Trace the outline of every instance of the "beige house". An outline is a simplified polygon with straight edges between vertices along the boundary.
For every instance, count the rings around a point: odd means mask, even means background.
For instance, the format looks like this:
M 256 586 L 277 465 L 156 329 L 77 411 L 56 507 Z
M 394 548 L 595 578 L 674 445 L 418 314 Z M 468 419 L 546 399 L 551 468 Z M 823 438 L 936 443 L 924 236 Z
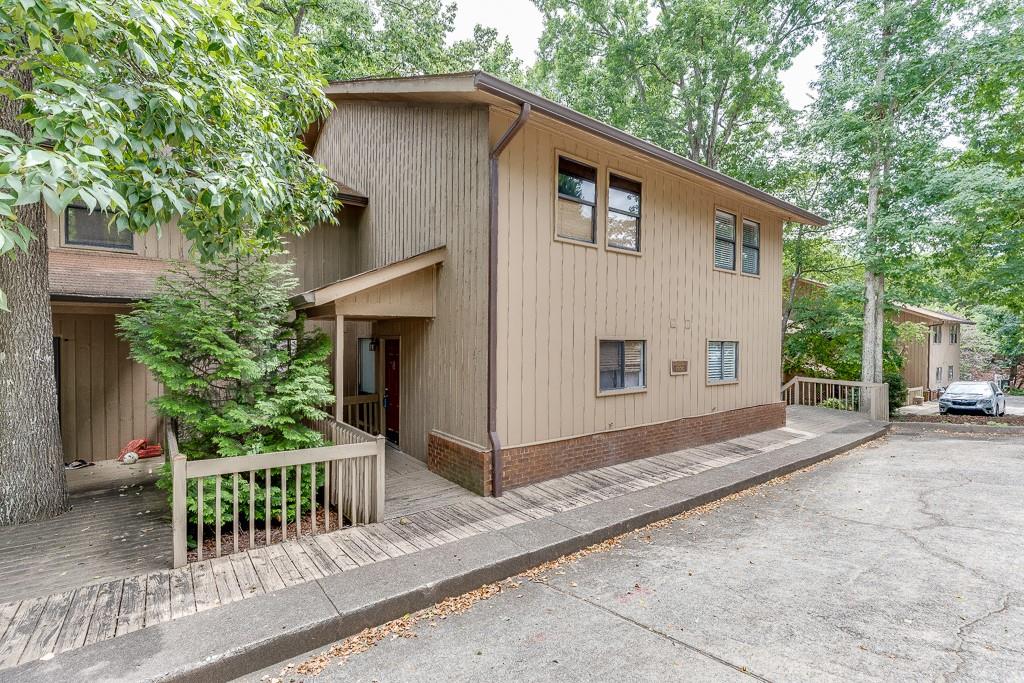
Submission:
M 431 469 L 480 493 L 783 425 L 779 339 L 782 221 L 824 222 L 814 214 L 483 73 L 466 73 L 442 76 L 346 82 L 329 85 L 334 112 L 303 136 L 308 150 L 333 176 L 344 204 L 337 224 L 317 226 L 288 244 L 301 283 L 293 305 L 333 336 L 337 349 L 331 361 L 341 419 L 381 434 Z M 114 336 L 114 315 L 148 293 L 157 274 L 187 253 L 188 245 L 173 227 L 147 237 L 110 235 L 86 211 L 73 208 L 51 224 L 51 278 L 66 458 L 115 458 L 119 447 L 132 437 L 159 438 L 159 424 L 147 403 L 160 389 Z
M 347 191 L 366 199 L 365 206 L 344 208 L 340 226 L 322 226 L 293 244 L 305 291 L 295 297 L 295 306 L 326 326 L 344 330 L 334 366 L 345 420 L 377 430 L 435 471 L 477 492 L 489 493 L 562 474 L 784 425 L 785 411 L 780 399 L 779 282 L 781 278 L 782 220 L 821 224 L 824 220 L 802 209 L 483 73 L 334 83 L 327 90 L 335 111 L 304 137 L 310 152 Z
M 899 305 L 897 317 L 898 322 L 918 322 L 928 327 L 927 339 L 909 345 L 905 352 L 905 362 L 903 373 L 908 388 L 921 387 L 927 392 L 934 394 L 960 378 L 961 357 L 960 336 L 961 326 L 975 324 L 968 319 L 954 314 L 908 305 Z

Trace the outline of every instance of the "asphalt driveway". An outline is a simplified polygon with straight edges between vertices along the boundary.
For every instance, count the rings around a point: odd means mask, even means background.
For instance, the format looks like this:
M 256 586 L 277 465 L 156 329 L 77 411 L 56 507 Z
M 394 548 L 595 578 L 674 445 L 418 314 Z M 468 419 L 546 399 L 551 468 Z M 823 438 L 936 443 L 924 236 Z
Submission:
M 546 582 L 526 581 L 449 618 L 416 625 L 414 637 L 388 639 L 341 664 L 333 660 L 316 680 L 400 681 L 525 680 L 775 680 L 923 680 L 994 681 L 1024 680 L 1024 443 L 1017 437 L 985 440 L 934 435 L 894 436 L 723 504 L 548 573 Z M 257 680 L 280 676 L 283 664 L 250 676 Z M 285 674 L 284 680 L 309 678 Z

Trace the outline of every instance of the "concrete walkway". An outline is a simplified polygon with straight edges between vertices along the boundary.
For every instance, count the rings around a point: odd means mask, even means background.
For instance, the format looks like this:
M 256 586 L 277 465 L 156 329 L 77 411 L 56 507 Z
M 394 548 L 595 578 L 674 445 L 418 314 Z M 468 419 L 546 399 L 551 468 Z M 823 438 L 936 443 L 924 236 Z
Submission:
M 848 413 L 810 408 L 791 409 L 787 428 L 557 479 L 512 491 L 499 499 L 475 498 L 379 524 L 352 528 L 165 571 L 125 579 L 119 586 L 106 584 L 0 606 L 0 661 L 17 680 L 58 676 L 73 668 L 95 680 L 160 678 L 169 675 L 222 676 L 247 672 L 262 664 L 253 654 L 254 648 L 272 643 L 274 652 L 287 656 L 480 585 L 635 527 L 710 501 L 854 446 L 881 433 L 885 427 Z

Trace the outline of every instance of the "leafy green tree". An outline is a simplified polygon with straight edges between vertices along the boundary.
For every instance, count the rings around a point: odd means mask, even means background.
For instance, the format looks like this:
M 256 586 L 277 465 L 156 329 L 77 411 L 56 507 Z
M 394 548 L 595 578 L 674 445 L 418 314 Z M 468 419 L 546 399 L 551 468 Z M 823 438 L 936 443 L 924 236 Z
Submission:
M 318 52 L 326 78 L 333 80 L 380 76 L 402 76 L 441 73 L 480 69 L 514 82 L 522 82 L 523 68 L 507 38 L 500 38 L 494 28 L 475 26 L 473 38 L 450 42 L 457 9 L 456 3 L 443 4 L 442 0 L 268 0 L 264 5 L 280 18 L 282 25 L 307 38 Z
M 131 344 L 131 357 L 148 368 L 164 389 L 154 401 L 158 414 L 177 425 L 181 450 L 188 459 L 195 460 L 324 446 L 322 435 L 307 424 L 326 415 L 321 409 L 335 401 L 326 363 L 332 346 L 322 331 L 306 332 L 302 316 L 291 318 L 289 296 L 297 284 L 289 264 L 272 261 L 266 254 L 228 255 L 197 265 L 182 265 L 160 281 L 152 298 L 137 305 L 131 313 L 118 318 L 119 332 Z M 271 485 L 273 495 L 280 503 L 280 490 L 265 481 L 261 473 L 256 496 L 262 496 L 263 487 Z M 289 493 L 288 506 L 294 508 L 296 495 L 309 497 L 309 485 Z M 196 520 L 196 485 L 190 485 L 188 509 Z M 222 520 L 230 521 L 231 497 L 222 498 Z M 214 522 L 214 498 L 204 504 L 206 521 Z M 163 471 L 159 485 L 170 490 L 171 472 L 169 467 Z M 248 511 L 248 482 L 239 489 Z M 222 488 L 231 491 L 229 477 Z M 213 496 L 212 484 L 206 491 Z
M 108 214 L 116 229 L 143 232 L 175 219 L 200 256 L 208 258 L 247 243 L 275 244 L 281 232 L 300 232 L 313 222 L 332 219 L 332 183 L 302 150 L 295 133 L 328 111 L 315 54 L 301 41 L 279 28 L 264 8 L 239 0 L 0 0 L 0 288 L 7 296 L 10 309 L 0 325 L 0 469 L 0 526 L 62 513 L 66 499 L 57 414 L 48 287 L 45 209 L 60 213 L 72 200 Z
M 950 109 L 956 132 L 966 144 L 961 154 L 936 173 L 928 189 L 928 200 L 937 208 L 931 240 L 935 246 L 936 266 L 945 282 L 955 283 L 955 289 L 946 295 L 960 304 L 1000 306 L 1015 315 L 1024 317 L 1024 135 L 1024 93 L 1019 86 L 1024 80 L 1024 4 L 1000 1 L 985 4 L 976 31 L 971 72 L 958 90 L 954 108 Z
M 833 152 L 834 180 L 828 184 L 836 205 L 859 205 L 859 210 L 834 216 L 840 228 L 856 236 L 855 251 L 865 267 L 861 346 L 861 379 L 880 383 L 884 378 L 884 317 L 886 276 L 897 275 L 911 264 L 927 240 L 926 236 L 933 209 L 920 196 L 944 155 L 941 143 L 951 130 L 947 113 L 950 97 L 969 69 L 967 34 L 974 21 L 967 2 L 902 3 L 889 0 L 847 0 L 830 12 L 825 26 L 826 48 L 818 87 L 819 95 L 812 108 L 810 122 L 812 139 Z
M 844 380 L 857 380 L 861 374 L 860 337 L 863 303 L 861 286 L 852 278 L 846 278 L 838 283 L 804 289 L 794 298 L 788 327 L 783 346 L 783 372 L 788 376 L 825 377 Z M 907 344 L 924 340 L 928 331 L 917 323 L 894 323 L 890 306 L 884 329 L 884 381 L 890 383 L 890 389 L 896 382 L 892 377 L 900 374 L 904 361 L 904 350 Z M 896 403 L 890 402 L 891 407 L 898 407 L 902 401 Z M 905 394 L 905 383 L 899 382 Z
M 814 0 L 775 0 L 758 4 L 740 0 L 563 0 L 534 0 L 545 17 L 538 62 L 531 76 L 535 85 L 548 96 L 705 165 L 756 182 L 761 179 L 758 169 L 778 138 L 778 130 L 791 122 L 793 116 L 785 99 L 778 76 L 813 39 L 824 5 Z

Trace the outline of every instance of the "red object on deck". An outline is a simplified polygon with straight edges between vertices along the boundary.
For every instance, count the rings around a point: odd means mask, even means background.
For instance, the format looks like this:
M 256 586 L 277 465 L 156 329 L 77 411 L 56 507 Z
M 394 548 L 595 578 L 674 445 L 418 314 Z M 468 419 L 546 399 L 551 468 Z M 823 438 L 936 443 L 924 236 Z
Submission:
M 163 452 L 161 444 L 150 444 L 147 439 L 133 439 L 124 446 L 119 453 L 118 460 L 123 462 L 124 456 L 130 452 L 135 452 L 140 459 L 155 457 L 162 455 Z

